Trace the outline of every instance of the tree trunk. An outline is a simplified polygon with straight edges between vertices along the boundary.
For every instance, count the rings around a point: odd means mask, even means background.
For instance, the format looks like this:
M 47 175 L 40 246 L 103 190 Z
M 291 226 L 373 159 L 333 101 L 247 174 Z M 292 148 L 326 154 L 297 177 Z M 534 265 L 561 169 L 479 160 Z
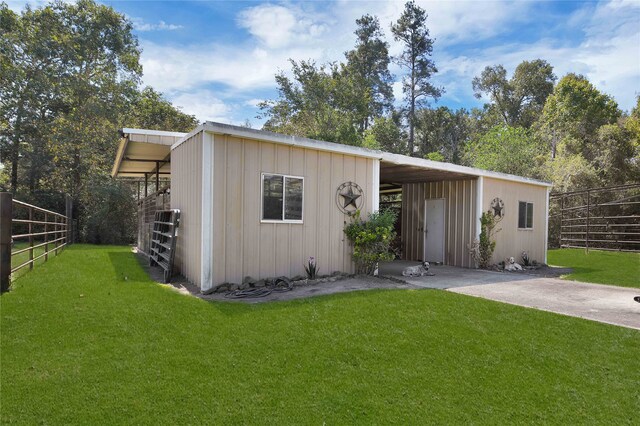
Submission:
M 11 187 L 11 191 L 14 195 L 16 193 L 18 185 L 18 168 L 20 149 L 21 127 L 24 110 L 24 105 L 22 100 L 18 107 L 16 118 L 16 122 L 14 132 L 13 143 L 11 153 L 11 181 L 10 183 Z
M 415 105 L 415 99 L 412 95 L 410 110 L 409 119 L 409 141 L 408 146 L 409 152 L 409 156 L 414 156 L 414 127 Z

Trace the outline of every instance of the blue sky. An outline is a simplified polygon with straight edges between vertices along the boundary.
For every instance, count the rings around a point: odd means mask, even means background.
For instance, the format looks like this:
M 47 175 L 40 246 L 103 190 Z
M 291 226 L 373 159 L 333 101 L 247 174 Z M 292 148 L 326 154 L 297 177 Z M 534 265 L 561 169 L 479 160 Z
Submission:
M 312 59 L 319 63 L 343 60 L 345 51 L 354 47 L 355 20 L 366 13 L 378 16 L 387 36 L 392 55 L 400 51 L 400 46 L 393 41 L 388 27 L 402 12 L 404 2 L 400 1 L 338 1 L 276 2 L 208 1 L 102 1 L 131 18 L 142 49 L 143 82 L 163 92 L 175 104 L 202 121 L 210 120 L 239 124 L 249 119 L 254 127 L 259 127 L 257 101 L 276 98 L 275 72 L 289 70 L 287 59 Z M 545 1 L 533 2 L 441 1 L 417 2 L 430 14 L 427 23 L 435 42 L 434 59 L 440 71 L 433 80 L 447 91 L 435 106 L 445 105 L 452 108 L 481 106 L 485 101 L 473 98 L 471 80 L 487 65 L 503 64 L 510 73 L 523 60 L 542 58 L 551 63 L 558 77 L 573 72 L 584 74 L 600 90 L 613 96 L 622 109 L 630 110 L 640 89 L 640 0 L 607 2 Z M 399 82 L 394 86 L 397 102 L 401 101 L 400 79 L 401 71 L 394 65 L 391 70 Z M 12 8 L 19 9 L 25 2 L 8 2 Z

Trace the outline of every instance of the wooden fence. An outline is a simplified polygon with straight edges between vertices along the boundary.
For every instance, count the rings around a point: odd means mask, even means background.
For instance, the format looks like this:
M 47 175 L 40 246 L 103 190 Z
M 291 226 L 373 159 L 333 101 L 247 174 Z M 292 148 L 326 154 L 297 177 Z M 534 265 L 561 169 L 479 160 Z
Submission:
M 620 251 L 640 251 L 640 183 L 589 189 L 563 193 L 555 193 L 550 195 L 550 218 L 549 239 L 550 247 L 564 247 Z
M 5 292 L 9 290 L 12 275 L 23 268 L 33 269 L 36 261 L 43 258 L 47 261 L 51 253 L 56 254 L 70 243 L 72 235 L 71 222 L 72 203 L 70 197 L 66 197 L 66 210 L 65 214 L 52 211 L 14 199 L 11 193 L 0 192 L 0 291 Z M 11 265 L 14 257 L 28 252 L 28 259 L 18 265 Z M 28 246 L 13 250 L 14 244 L 24 242 L 26 240 Z M 42 248 L 42 253 L 35 256 L 33 252 Z

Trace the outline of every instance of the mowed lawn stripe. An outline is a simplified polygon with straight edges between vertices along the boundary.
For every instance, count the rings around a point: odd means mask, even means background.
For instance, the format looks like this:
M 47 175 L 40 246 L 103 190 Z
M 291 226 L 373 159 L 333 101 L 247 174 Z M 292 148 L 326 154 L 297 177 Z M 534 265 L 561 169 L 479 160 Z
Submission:
M 400 290 L 359 292 L 267 304 L 213 303 L 177 293 L 150 281 L 128 248 L 75 245 L 15 282 L 13 291 L 1 297 L 1 421 L 24 423 L 239 423 L 360 424 L 473 422 L 632 423 L 640 406 L 640 334 L 636 331 L 435 290 Z

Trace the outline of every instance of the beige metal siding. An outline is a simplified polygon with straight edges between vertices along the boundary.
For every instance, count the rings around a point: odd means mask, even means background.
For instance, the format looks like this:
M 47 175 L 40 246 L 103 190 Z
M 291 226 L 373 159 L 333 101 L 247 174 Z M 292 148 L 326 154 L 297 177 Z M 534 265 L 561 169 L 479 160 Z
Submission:
M 200 285 L 201 234 L 201 209 L 202 175 L 202 133 L 198 133 L 171 151 L 171 208 L 180 209 L 181 213 L 180 226 L 176 243 L 177 247 L 174 264 L 177 272 L 182 274 L 191 282 Z
M 493 262 L 498 262 L 512 256 L 519 262 L 523 251 L 527 251 L 531 259 L 543 262 L 545 258 L 546 226 L 547 217 L 546 206 L 546 187 L 489 178 L 485 177 L 483 188 L 483 211 L 489 210 L 491 201 L 497 197 L 502 199 L 505 205 L 505 214 L 497 228 L 501 230 L 495 235 L 496 247 L 493 258 Z M 533 224 L 533 230 L 518 230 L 518 201 L 532 202 L 534 211 Z
M 409 260 L 422 260 L 424 251 L 424 210 L 425 200 L 443 198 L 445 202 L 445 263 L 449 265 L 468 267 L 475 267 L 468 249 L 476 234 L 476 227 L 475 223 L 477 180 L 473 179 L 404 184 L 402 200 L 402 236 L 403 258 Z
M 338 210 L 335 199 L 338 186 L 346 181 L 354 181 L 362 187 L 365 193 L 363 207 L 364 214 L 368 213 L 372 204 L 369 198 L 373 193 L 373 168 L 375 160 L 347 155 L 326 152 L 225 135 L 215 134 L 212 162 L 214 166 L 213 183 L 213 248 L 212 252 L 213 272 L 213 285 L 224 282 L 241 282 L 244 276 L 250 275 L 255 278 L 304 275 L 303 267 L 309 256 L 315 256 L 322 274 L 334 271 L 354 271 L 350 255 L 351 251 L 343 232 L 347 217 Z M 261 223 L 261 173 L 277 173 L 304 177 L 303 224 L 275 223 Z

